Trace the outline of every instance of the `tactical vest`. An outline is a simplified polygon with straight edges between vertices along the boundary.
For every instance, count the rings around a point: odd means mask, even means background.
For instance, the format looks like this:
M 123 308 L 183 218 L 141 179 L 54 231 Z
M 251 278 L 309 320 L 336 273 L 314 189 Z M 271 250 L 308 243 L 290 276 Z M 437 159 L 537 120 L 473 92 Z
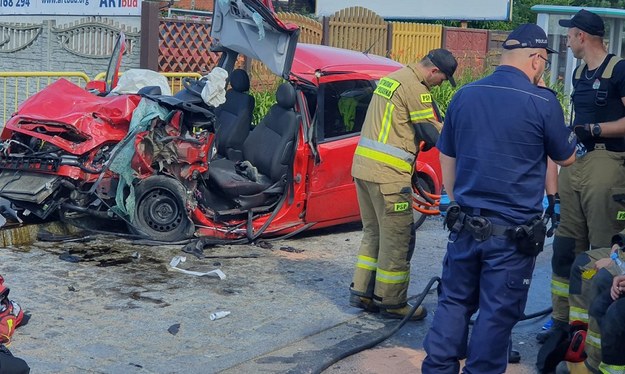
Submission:
M 604 62 L 596 69 L 603 69 L 599 77 L 599 86 L 596 90 L 595 94 L 593 123 L 608 122 L 617 120 L 625 115 L 625 107 L 618 92 L 614 92 L 615 88 L 610 82 L 615 66 L 622 59 L 610 53 Z M 595 148 L 595 144 L 605 144 L 607 151 L 625 152 L 625 138 L 606 138 L 600 137 L 590 139 L 584 142 L 587 149 L 591 150 Z M 574 97 L 577 86 L 581 80 L 582 73 L 587 67 L 585 62 L 584 62 L 574 71 L 574 89 L 571 97 L 574 105 Z
M 596 122 L 606 122 L 615 120 L 622 117 L 624 108 L 620 98 L 618 100 L 621 105 L 612 105 L 608 106 L 608 102 L 610 90 L 610 79 L 612 76 L 615 65 L 623 59 L 610 53 L 608 62 L 603 69 L 604 69 L 599 78 L 600 84 L 599 88 L 596 90 L 595 101 L 596 110 L 595 113 Z M 586 63 L 582 61 L 582 64 L 575 70 L 574 79 L 577 83 L 580 81 L 582 72 L 587 68 Z M 573 97 L 575 93 L 575 89 L 571 96 Z M 598 69 L 603 68 L 600 65 Z M 577 85 L 576 82 L 574 89 Z

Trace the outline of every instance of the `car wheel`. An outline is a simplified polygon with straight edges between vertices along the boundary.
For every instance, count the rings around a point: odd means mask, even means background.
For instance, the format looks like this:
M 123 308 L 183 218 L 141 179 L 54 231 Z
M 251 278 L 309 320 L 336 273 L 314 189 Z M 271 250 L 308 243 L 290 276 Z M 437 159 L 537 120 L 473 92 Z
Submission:
M 428 216 L 428 215 L 422 213 L 418 211 L 413 209 L 414 220 L 414 228 L 415 230 L 419 228 L 424 222 Z M 434 191 L 433 190 L 429 183 L 424 179 L 420 177 L 417 178 L 419 184 L 423 189 L 426 192 L 431 193 Z
M 190 238 L 194 232 L 194 226 L 189 217 L 186 207 L 186 191 L 183 185 L 173 178 L 162 176 L 152 176 L 140 182 L 135 188 L 135 210 L 131 220 L 133 231 L 154 240 L 172 242 Z

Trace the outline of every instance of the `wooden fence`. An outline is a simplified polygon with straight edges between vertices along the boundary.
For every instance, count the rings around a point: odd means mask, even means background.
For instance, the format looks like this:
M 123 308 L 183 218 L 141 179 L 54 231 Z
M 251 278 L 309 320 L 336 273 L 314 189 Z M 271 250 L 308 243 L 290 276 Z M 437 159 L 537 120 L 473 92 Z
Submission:
M 160 72 L 196 72 L 201 74 L 205 74 L 211 70 L 216 64 L 219 58 L 218 54 L 211 52 L 209 48 L 211 43 L 210 34 L 210 21 L 206 20 L 190 20 L 171 18 L 164 18 L 160 20 L 159 29 L 159 42 L 158 67 Z
M 485 30 L 450 28 L 438 25 L 403 22 L 387 22 L 375 13 L 363 7 L 352 7 L 341 10 L 329 17 L 325 17 L 320 21 L 294 13 L 279 12 L 278 16 L 283 22 L 297 24 L 301 30 L 299 41 L 303 43 L 320 44 L 360 51 L 390 57 L 404 64 L 420 60 L 429 50 L 442 47 L 450 49 L 459 60 L 460 72 L 470 69 L 475 73 L 479 73 L 497 61 L 498 52 L 491 52 L 491 35 Z M 218 56 L 210 52 L 210 20 L 190 20 L 161 18 L 159 29 L 160 33 L 159 48 L 159 70 L 163 72 L 195 72 L 205 74 L 216 64 Z M 277 79 L 259 61 L 245 63 L 257 90 L 275 86 Z M 501 40 L 501 35 L 493 34 L 492 39 Z M 500 50 L 500 44 L 495 43 L 493 49 Z
M 327 44 L 331 46 L 370 53 L 383 56 L 388 55 L 390 50 L 388 37 L 389 33 L 389 25 L 386 21 L 371 10 L 361 7 L 351 7 L 339 11 L 329 18 L 327 22 Z
M 442 44 L 443 29 L 442 25 L 437 25 L 402 22 L 392 22 L 392 43 L 390 56 L 391 58 L 404 64 L 419 60 L 424 56 L 432 49 L 440 48 Z

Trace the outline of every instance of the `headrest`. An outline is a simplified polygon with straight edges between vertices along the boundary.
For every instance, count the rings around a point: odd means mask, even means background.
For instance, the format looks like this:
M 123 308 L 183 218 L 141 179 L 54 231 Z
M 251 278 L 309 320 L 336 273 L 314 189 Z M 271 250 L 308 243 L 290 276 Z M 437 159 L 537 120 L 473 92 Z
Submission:
M 282 107 L 286 109 L 290 109 L 294 108 L 295 103 L 296 95 L 295 91 L 293 87 L 290 83 L 286 82 L 281 84 L 278 88 L 276 94 L 277 103 Z
M 250 82 L 249 77 L 246 71 L 242 69 L 236 69 L 231 72 L 230 77 L 230 84 L 232 88 L 236 91 L 241 92 L 245 92 L 249 91 L 250 87 Z

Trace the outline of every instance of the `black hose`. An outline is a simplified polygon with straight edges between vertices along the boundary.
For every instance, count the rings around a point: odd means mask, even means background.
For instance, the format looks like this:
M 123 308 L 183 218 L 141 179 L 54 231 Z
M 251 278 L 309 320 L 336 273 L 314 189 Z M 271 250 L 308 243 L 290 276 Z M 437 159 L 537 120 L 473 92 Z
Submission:
M 375 339 L 364 343 L 342 353 L 335 357 L 331 357 L 329 361 L 321 363 L 320 367 L 312 371 L 315 373 L 320 373 L 336 363 L 350 356 L 375 346 L 379 344 L 393 335 L 398 331 L 409 321 L 423 301 L 435 282 L 440 282 L 441 280 L 439 276 L 434 276 L 425 287 L 422 293 L 415 297 L 411 297 L 408 299 L 416 299 L 415 303 L 405 317 L 391 330 L 381 335 Z M 547 308 L 547 309 L 524 316 L 519 319 L 522 321 L 538 317 L 548 314 L 552 312 L 552 307 Z M 470 320 L 469 323 L 473 324 L 474 320 Z
M 321 365 L 313 370 L 314 373 L 320 373 L 336 363 L 350 356 L 375 346 L 392 336 L 406 324 L 414 314 L 423 301 L 435 282 L 440 282 L 440 277 L 436 276 L 431 278 L 421 294 L 416 299 L 415 303 L 405 317 L 392 329 L 373 340 L 366 342 L 340 354 L 339 356 L 333 357 L 328 362 L 322 362 Z
M 523 314 L 525 315 L 519 319 L 521 320 L 519 321 L 524 321 L 526 320 L 544 316 L 549 314 L 553 311 L 552 307 L 549 307 L 545 309 L 528 315 Z

